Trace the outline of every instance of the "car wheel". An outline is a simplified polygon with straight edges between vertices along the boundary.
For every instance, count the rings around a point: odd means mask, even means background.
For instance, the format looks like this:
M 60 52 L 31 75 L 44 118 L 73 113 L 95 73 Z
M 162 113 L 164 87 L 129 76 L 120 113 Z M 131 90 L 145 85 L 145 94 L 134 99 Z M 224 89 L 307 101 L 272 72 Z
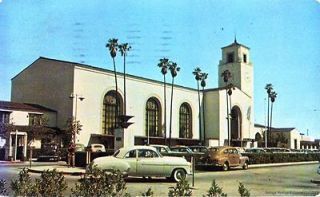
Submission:
M 224 171 L 228 171 L 229 170 L 229 166 L 228 162 L 225 162 L 222 167 L 223 172 Z
M 176 169 L 175 171 L 174 169 L 173 176 L 174 177 L 172 177 L 174 181 L 178 182 L 181 181 L 181 180 L 186 178 L 186 172 L 182 169 Z
M 243 170 L 247 170 L 248 168 L 248 162 L 246 161 L 243 166 L 242 165 Z

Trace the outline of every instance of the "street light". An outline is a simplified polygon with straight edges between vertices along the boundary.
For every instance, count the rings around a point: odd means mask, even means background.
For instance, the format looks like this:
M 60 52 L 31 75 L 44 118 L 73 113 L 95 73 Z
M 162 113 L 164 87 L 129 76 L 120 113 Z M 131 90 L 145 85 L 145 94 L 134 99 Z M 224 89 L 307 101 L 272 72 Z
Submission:
M 71 145 L 73 149 L 71 153 L 72 159 L 72 167 L 74 167 L 75 163 L 75 155 L 74 150 L 76 142 L 76 134 L 78 130 L 77 116 L 77 112 L 78 98 L 81 102 L 82 101 L 85 99 L 83 96 L 76 94 L 75 94 L 72 92 L 69 97 L 69 98 L 73 100 L 74 98 L 75 100 L 75 108 L 74 121 L 72 117 L 72 124 L 76 123 L 75 124 L 74 129 L 72 125 L 73 132 L 72 130 L 72 138 L 71 142 L 70 146 Z

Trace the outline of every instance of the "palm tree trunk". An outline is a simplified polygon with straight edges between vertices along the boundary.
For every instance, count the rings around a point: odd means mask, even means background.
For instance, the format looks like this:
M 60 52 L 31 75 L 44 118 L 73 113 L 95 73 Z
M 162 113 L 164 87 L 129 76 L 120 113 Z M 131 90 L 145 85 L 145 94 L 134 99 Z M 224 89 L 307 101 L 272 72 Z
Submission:
M 166 112 L 167 114 L 166 109 L 167 109 L 166 100 L 166 79 L 165 75 L 163 75 L 164 77 L 164 137 L 165 143 L 163 144 L 167 145 L 167 134 L 166 130 L 167 132 L 167 128 L 166 121 L 167 121 L 166 118 Z
M 171 92 L 171 96 L 170 111 L 170 122 L 169 127 L 170 125 L 169 132 L 169 147 L 171 147 L 171 143 L 172 129 L 172 113 L 173 97 L 173 91 L 174 77 L 172 79 L 171 90 L 172 88 Z
M 228 115 L 229 119 L 229 126 L 230 130 L 229 128 L 230 135 L 229 133 L 230 139 L 230 146 L 232 142 L 232 114 L 231 116 L 232 110 L 232 104 L 231 100 L 232 102 L 231 97 L 232 99 L 231 95 L 228 94 L 229 102 L 229 117 Z
M 112 58 L 113 59 L 114 73 L 115 78 L 116 92 L 116 105 L 115 120 L 115 129 L 118 125 L 118 117 L 119 109 L 118 94 L 118 90 L 117 75 L 115 61 L 115 60 L 116 59 Z M 113 133 L 114 135 L 114 130 Z
M 204 138 L 203 145 L 205 145 L 206 140 L 206 136 L 205 121 L 205 108 L 204 93 L 204 87 L 202 88 L 203 94 L 203 100 L 202 98 L 203 102 L 202 112 L 203 116 L 203 134 Z
M 226 88 L 226 95 L 227 109 L 227 125 L 228 139 L 228 146 L 230 146 L 230 135 L 229 120 L 229 108 L 228 95 L 228 91 Z
M 269 113 L 270 106 L 269 108 L 270 104 L 270 99 L 268 95 L 268 102 L 267 109 L 268 107 L 267 112 L 267 140 L 266 138 L 267 144 L 267 148 L 269 146 L 270 142 L 270 135 L 271 137 L 270 132 L 270 124 L 269 126 L 270 120 L 269 122 L 270 112 Z
M 202 145 L 202 139 L 201 124 L 201 111 L 200 96 L 199 86 L 199 82 L 197 79 L 197 85 L 198 97 L 198 101 L 199 115 L 199 140 Z
M 272 142 L 270 140 L 271 139 L 271 135 L 272 121 L 273 107 L 273 102 L 271 102 L 271 106 L 270 115 L 270 123 L 269 134 L 270 138 L 269 138 L 269 142 Z
M 126 55 L 125 54 L 123 55 L 124 59 L 124 115 L 128 115 L 126 113 Z

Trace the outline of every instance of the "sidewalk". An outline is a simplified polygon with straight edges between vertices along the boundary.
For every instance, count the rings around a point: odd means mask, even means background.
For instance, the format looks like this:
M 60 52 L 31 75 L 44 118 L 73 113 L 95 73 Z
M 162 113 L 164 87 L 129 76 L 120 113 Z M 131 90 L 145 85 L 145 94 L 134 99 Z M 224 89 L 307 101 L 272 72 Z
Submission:
M 40 173 L 46 170 L 51 170 L 55 169 L 59 172 L 61 172 L 65 175 L 69 175 L 78 176 L 82 175 L 85 173 L 85 169 L 83 168 L 76 167 L 72 168 L 73 167 L 68 167 L 68 165 L 64 164 L 63 165 L 59 165 L 43 166 L 34 166 L 28 170 L 31 172 L 38 173 Z M 274 167 L 285 166 L 300 165 L 315 164 L 320 163 L 317 161 L 311 161 L 307 162 L 303 162 L 285 163 L 279 163 L 261 164 L 257 164 L 249 165 L 249 169 L 252 168 L 259 168 Z
M 85 170 L 84 168 L 76 167 L 69 167 L 66 163 L 65 165 L 53 166 L 38 166 L 32 167 L 28 169 L 29 172 L 38 173 L 40 173 L 47 170 L 54 170 L 54 169 L 58 172 L 60 172 L 65 175 L 79 176 L 85 174 Z

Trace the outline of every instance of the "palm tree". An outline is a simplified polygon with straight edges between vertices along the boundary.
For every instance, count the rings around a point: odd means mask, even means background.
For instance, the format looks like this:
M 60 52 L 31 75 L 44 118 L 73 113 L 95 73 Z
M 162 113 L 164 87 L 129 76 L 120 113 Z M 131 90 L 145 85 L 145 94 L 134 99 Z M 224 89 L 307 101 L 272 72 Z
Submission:
M 273 92 L 270 92 L 270 99 L 271 103 L 270 118 L 270 129 L 269 127 L 270 131 L 270 137 L 271 135 L 272 121 L 273 107 L 273 103 L 274 103 L 277 96 L 277 93 L 275 91 L 271 91 Z M 270 139 L 269 140 L 270 142 Z
M 228 138 L 228 144 L 230 147 L 230 132 L 229 117 L 229 108 L 228 93 L 228 86 L 227 88 L 229 80 L 232 78 L 231 72 L 229 70 L 225 70 L 221 75 L 222 78 L 223 76 L 223 79 L 226 85 L 226 94 L 227 110 L 227 122 Z
M 167 114 L 166 110 L 167 106 L 166 105 L 166 75 L 168 71 L 169 61 L 167 58 L 162 58 L 158 64 L 158 68 L 159 67 L 161 68 L 161 72 L 163 75 L 164 94 L 164 130 L 165 146 L 167 143 L 167 139 L 166 135 L 167 137 L 166 126 L 166 112 Z
M 270 114 L 269 109 L 270 109 L 269 105 L 270 107 L 270 97 L 271 93 L 273 90 L 273 85 L 271 84 L 266 84 L 265 88 L 267 91 L 268 96 L 267 115 L 267 130 L 265 140 L 266 138 L 265 143 L 265 147 L 269 146 L 268 145 L 268 142 L 270 139 L 269 140 L 270 136 L 271 136 L 269 130 L 270 132 L 270 123 L 269 125 L 270 121 L 269 120 Z
M 121 56 L 123 56 L 123 61 L 124 65 L 123 69 L 124 71 L 124 115 L 128 115 L 126 113 L 126 56 L 128 51 L 130 51 L 131 47 L 128 43 L 123 43 L 125 44 L 120 44 L 118 47 L 121 53 Z
M 117 75 L 115 61 L 116 54 L 118 49 L 118 39 L 112 38 L 113 39 L 109 39 L 107 44 L 106 45 L 106 46 L 109 50 L 111 56 L 113 60 L 114 74 L 115 78 L 116 92 L 116 108 L 115 117 L 116 121 L 115 122 L 115 126 L 117 126 L 118 120 L 119 107 L 118 96 L 118 90 Z
M 201 69 L 198 67 L 196 67 L 193 72 L 192 72 L 195 77 L 195 78 L 197 82 L 197 86 L 198 98 L 198 102 L 199 118 L 199 139 L 202 144 L 202 139 L 201 124 L 201 112 L 200 97 L 199 82 L 201 79 Z
M 174 78 L 178 75 L 176 74 L 180 71 L 180 67 L 178 67 L 177 63 L 173 62 L 170 62 L 169 65 L 169 69 L 171 73 L 172 78 L 171 91 L 171 96 L 170 113 L 170 120 L 169 137 L 169 147 L 171 146 L 171 142 L 172 128 L 172 112 L 173 96 L 173 92 Z
M 204 139 L 203 146 L 205 143 L 206 137 L 205 122 L 205 115 L 204 113 L 205 109 L 204 94 L 204 89 L 206 85 L 206 81 L 208 74 L 209 73 L 202 73 L 201 78 L 201 84 L 203 95 L 203 111 L 202 109 L 203 117 L 203 133 Z

